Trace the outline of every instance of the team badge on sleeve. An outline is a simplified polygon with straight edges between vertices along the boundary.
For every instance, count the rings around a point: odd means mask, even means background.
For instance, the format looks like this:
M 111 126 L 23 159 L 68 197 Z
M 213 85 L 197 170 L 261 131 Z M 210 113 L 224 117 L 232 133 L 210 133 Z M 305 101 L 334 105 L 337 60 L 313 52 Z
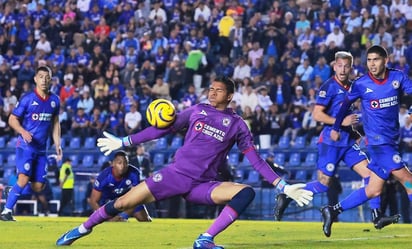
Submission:
M 159 182 L 162 181 L 163 177 L 161 173 L 156 173 L 153 177 L 153 181 L 155 182 Z
M 326 91 L 320 91 L 319 93 L 319 97 L 323 97 L 322 98 L 326 97 Z
M 399 81 L 395 80 L 393 82 L 392 80 L 392 85 L 394 89 L 398 89 L 400 85 Z
M 401 158 L 400 155 L 396 154 L 394 155 L 393 156 L 393 161 L 396 163 L 400 163 L 401 162 Z

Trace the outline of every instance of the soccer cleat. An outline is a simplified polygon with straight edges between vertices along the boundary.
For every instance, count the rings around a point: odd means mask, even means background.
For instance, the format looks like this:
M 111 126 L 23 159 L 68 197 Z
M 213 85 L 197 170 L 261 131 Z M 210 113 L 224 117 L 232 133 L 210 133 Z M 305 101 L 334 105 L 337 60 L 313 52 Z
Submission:
M 12 213 L 10 212 L 6 212 L 8 213 L 0 214 L 0 220 L 5 221 L 16 221 L 12 215 Z
M 70 245 L 75 241 L 80 238 L 85 236 L 91 233 L 92 231 L 92 229 L 91 229 L 85 233 L 80 233 L 78 229 L 78 227 L 76 227 L 62 235 L 56 242 L 56 244 L 57 246 Z
M 337 216 L 333 210 L 334 209 L 330 206 L 326 206 L 322 208 L 321 207 L 321 211 L 323 220 L 323 231 L 326 237 L 330 237 L 331 233 L 331 229 L 333 222 L 333 221 L 336 217 Z
M 215 245 L 214 240 L 213 242 L 213 237 L 210 236 L 200 235 L 195 241 L 193 245 L 193 249 L 224 249 L 224 247 Z
M 389 216 L 385 216 L 377 217 L 377 218 L 373 220 L 374 226 L 377 229 L 381 229 L 388 225 L 398 223 L 401 216 L 400 214 L 395 214 L 397 215 Z
M 277 198 L 276 204 L 274 210 L 274 214 L 275 220 L 280 221 L 282 219 L 284 212 L 292 200 L 291 198 L 288 198 L 286 194 L 281 193 L 281 194 L 278 195 Z

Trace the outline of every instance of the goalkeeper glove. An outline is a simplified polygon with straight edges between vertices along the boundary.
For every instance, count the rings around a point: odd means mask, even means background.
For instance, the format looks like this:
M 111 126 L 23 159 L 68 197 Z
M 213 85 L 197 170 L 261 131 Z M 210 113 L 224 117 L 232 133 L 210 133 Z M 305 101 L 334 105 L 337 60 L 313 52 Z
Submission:
M 301 183 L 295 184 L 291 184 L 293 185 L 287 184 L 282 178 L 275 187 L 297 202 L 297 204 L 301 207 L 305 205 L 308 205 L 309 203 L 313 198 L 313 192 L 303 189 L 306 185 L 306 184 Z
M 99 138 L 97 141 L 97 146 L 99 147 L 100 151 L 104 153 L 105 156 L 107 156 L 112 152 L 115 150 L 119 149 L 124 146 L 128 146 L 131 144 L 128 136 L 121 138 L 115 136 L 105 131 L 103 132 L 104 138 Z

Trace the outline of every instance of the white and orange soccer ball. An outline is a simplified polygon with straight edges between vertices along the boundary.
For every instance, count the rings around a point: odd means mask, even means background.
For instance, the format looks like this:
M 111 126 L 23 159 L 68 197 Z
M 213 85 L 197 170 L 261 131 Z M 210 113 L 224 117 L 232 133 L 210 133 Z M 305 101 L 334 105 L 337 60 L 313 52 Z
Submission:
M 154 127 L 162 129 L 166 128 L 171 125 L 175 121 L 176 117 L 176 112 L 175 107 L 171 101 L 164 99 L 156 99 L 150 103 L 146 111 L 146 117 L 150 125 L 154 126 Z

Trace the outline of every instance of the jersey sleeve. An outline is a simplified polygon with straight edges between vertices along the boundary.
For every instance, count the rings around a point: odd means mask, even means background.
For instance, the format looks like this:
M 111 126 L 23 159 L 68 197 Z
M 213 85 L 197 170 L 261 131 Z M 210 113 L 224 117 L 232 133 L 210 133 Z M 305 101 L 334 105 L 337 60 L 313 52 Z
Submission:
M 329 89 L 330 84 L 323 84 L 320 88 L 319 92 L 317 95 L 316 99 L 316 103 L 317 105 L 328 106 L 332 99 L 332 93 Z
M 400 72 L 402 75 L 402 81 L 401 86 L 403 91 L 408 94 L 412 94 L 412 83 L 411 79 L 405 74 L 406 73 Z
M 12 114 L 20 118 L 23 117 L 26 111 L 28 104 L 29 100 L 28 102 L 29 97 L 28 99 L 29 94 L 27 94 L 23 96 L 17 104 L 15 108 L 13 109 Z
M 105 184 L 105 177 L 106 179 L 105 174 L 106 176 L 105 171 L 102 171 L 96 178 L 93 185 L 93 189 L 98 190 L 96 191 L 102 192 L 103 188 Z

